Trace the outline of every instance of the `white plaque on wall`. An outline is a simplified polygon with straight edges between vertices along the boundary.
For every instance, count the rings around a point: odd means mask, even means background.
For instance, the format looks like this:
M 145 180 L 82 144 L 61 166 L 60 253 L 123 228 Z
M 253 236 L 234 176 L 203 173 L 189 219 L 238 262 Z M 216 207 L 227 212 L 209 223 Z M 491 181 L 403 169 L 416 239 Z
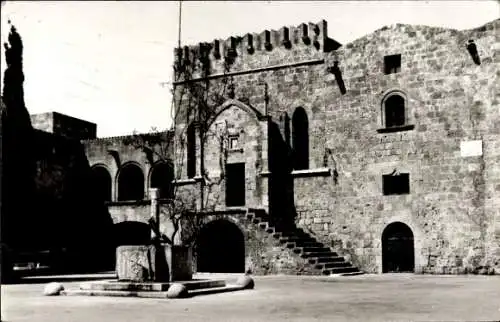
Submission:
M 462 141 L 461 144 L 461 149 L 460 149 L 462 158 L 463 157 L 480 156 L 482 156 L 483 153 L 482 148 L 482 140 L 475 140 L 473 141 Z

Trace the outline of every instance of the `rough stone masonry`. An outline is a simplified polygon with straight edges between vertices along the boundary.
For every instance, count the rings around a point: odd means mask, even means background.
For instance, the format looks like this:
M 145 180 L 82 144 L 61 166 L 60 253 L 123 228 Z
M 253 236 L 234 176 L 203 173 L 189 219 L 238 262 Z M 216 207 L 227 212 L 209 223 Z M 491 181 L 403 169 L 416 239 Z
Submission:
M 327 36 L 327 22 L 311 23 L 200 44 L 176 49 L 175 81 L 176 127 L 163 135 L 167 148 L 165 159 L 175 159 L 175 183 L 180 195 L 196 202 L 195 208 L 207 215 L 206 220 L 226 220 L 237 226 L 243 236 L 245 269 L 261 274 L 276 273 L 300 273 L 305 264 L 268 238 L 250 222 L 241 219 L 250 211 L 268 214 L 273 225 L 285 229 L 300 228 L 366 272 L 406 271 L 449 274 L 472 273 L 497 274 L 500 270 L 500 38 L 500 19 L 474 29 L 462 30 L 400 24 L 382 28 L 343 46 Z M 88 161 L 97 178 L 95 183 L 102 192 L 114 224 L 129 221 L 148 223 L 150 205 L 147 187 L 158 187 L 154 180 L 163 162 L 157 155 L 161 144 L 155 142 L 148 153 L 127 143 L 130 137 L 92 138 L 95 128 L 88 124 L 72 125 L 74 129 L 63 133 L 81 133 Z M 210 114 L 192 113 L 194 89 L 208 88 Z M 203 66 L 190 75 L 180 73 L 185 66 Z M 232 244 L 228 242 L 226 250 L 220 250 L 229 262 Z M 172 148 L 172 138 L 182 148 L 180 153 Z M 31 121 L 36 129 L 41 121 L 35 118 Z M 168 230 L 168 222 L 163 222 L 163 231 Z
M 194 162 L 186 152 L 182 157 L 196 164 L 196 173 L 189 175 L 187 165 L 181 169 L 183 178 L 193 180 L 183 188 L 201 191 L 201 178 L 222 179 L 213 191 L 213 209 L 231 209 L 226 199 L 228 174 L 221 165 L 244 163 L 244 199 L 241 206 L 267 209 L 271 216 L 293 218 L 294 223 L 339 252 L 367 272 L 392 271 L 405 264 L 389 258 L 408 239 L 412 247 L 411 271 L 434 273 L 498 273 L 500 269 L 500 68 L 500 19 L 477 28 L 463 31 L 434 27 L 399 24 L 381 29 L 343 46 L 327 36 L 327 22 L 305 24 L 237 37 L 176 49 L 176 67 L 195 63 L 193 57 L 204 57 L 209 65 L 207 74 L 194 74 L 188 79 L 180 77 L 176 82 L 177 110 L 186 110 L 189 99 L 180 97 L 192 83 L 209 82 L 214 89 L 228 79 L 231 84 L 226 101 L 216 108 L 203 133 L 198 123 Z M 183 116 L 177 119 L 176 138 L 186 140 L 186 127 L 200 120 Z M 410 232 L 398 231 L 393 223 L 402 223 Z

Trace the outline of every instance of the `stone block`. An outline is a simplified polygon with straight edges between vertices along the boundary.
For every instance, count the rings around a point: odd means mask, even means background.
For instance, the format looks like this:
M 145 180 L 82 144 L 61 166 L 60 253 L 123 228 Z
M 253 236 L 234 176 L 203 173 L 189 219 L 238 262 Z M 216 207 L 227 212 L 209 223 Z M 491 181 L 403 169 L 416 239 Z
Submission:
M 167 244 L 160 245 L 128 245 L 118 247 L 116 253 L 116 271 L 119 280 L 134 281 L 140 282 L 145 281 L 167 282 L 169 281 L 192 280 L 192 258 L 191 251 L 188 247 L 175 246 L 171 246 Z

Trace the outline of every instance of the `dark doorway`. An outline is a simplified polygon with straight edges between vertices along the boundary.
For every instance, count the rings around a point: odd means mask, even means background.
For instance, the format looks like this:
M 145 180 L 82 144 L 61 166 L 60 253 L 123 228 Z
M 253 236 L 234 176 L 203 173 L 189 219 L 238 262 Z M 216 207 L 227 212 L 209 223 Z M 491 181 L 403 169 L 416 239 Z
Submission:
M 383 273 L 396 272 L 414 272 L 414 240 L 412 231 L 406 224 L 399 222 L 395 222 L 388 225 L 385 229 L 382 235 L 382 251 Z
M 243 234 L 238 227 L 234 224 L 225 220 L 217 220 L 207 224 L 200 232 L 197 244 L 197 272 L 224 273 L 243 273 L 245 268 L 245 251 L 244 238 Z
M 245 206 L 245 163 L 235 163 L 233 164 L 226 164 L 226 206 Z

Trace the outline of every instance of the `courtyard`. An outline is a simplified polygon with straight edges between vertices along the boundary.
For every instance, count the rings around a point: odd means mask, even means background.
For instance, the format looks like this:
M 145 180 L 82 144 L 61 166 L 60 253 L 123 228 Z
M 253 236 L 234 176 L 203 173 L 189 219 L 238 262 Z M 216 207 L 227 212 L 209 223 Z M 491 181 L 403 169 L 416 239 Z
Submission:
M 171 300 L 128 298 L 65 296 L 47 297 L 42 295 L 44 286 L 51 278 L 38 279 L 24 284 L 2 285 L 2 322 L 17 321 L 93 321 L 299 321 L 495 321 L 500 319 L 500 278 L 496 276 L 470 276 L 394 274 L 366 275 L 340 277 L 298 276 L 254 276 L 256 289 L 235 292 L 198 296 L 192 298 Z M 200 274 L 195 278 L 224 278 L 229 281 L 236 279 L 238 275 L 210 275 Z M 80 281 L 59 279 L 67 289 L 77 289 Z M 83 276 L 84 280 L 104 276 Z

